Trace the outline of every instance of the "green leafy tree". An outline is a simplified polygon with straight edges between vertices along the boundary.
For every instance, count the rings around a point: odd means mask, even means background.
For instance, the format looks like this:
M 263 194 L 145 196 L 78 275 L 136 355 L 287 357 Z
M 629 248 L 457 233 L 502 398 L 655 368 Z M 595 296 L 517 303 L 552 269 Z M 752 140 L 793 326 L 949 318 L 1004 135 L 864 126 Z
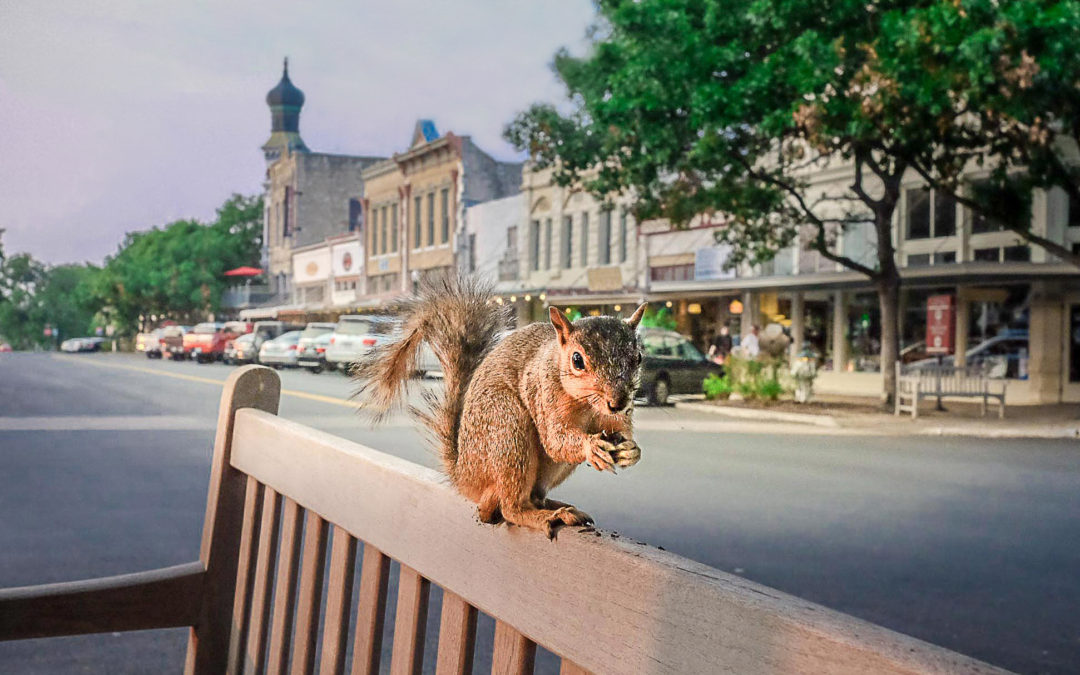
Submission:
M 995 6 L 994 0 L 949 3 L 770 0 L 749 3 L 732 0 L 601 0 L 590 52 L 579 59 L 562 50 L 553 63 L 570 96 L 566 105 L 536 104 L 506 127 L 506 137 L 541 167 L 552 167 L 556 182 L 585 189 L 602 198 L 631 194 L 638 219 L 667 218 L 677 227 L 702 214 L 723 224 L 718 237 L 734 246 L 734 261 L 763 262 L 791 244 L 809 247 L 828 260 L 866 276 L 877 290 L 881 315 L 881 362 L 887 399 L 895 392 L 894 367 L 899 351 L 898 319 L 900 282 L 892 227 L 904 177 L 912 171 L 959 184 L 960 166 L 1016 147 L 990 144 L 988 138 L 1005 129 L 1017 139 L 1030 137 L 1030 126 L 1015 126 L 1016 114 L 973 112 L 976 105 L 1000 96 L 998 112 L 1029 88 L 1024 46 L 1038 37 L 1018 38 L 1006 52 L 1016 56 L 972 72 L 982 91 L 966 108 L 954 98 L 955 72 L 943 66 L 934 69 L 912 55 L 935 52 L 937 40 L 924 37 L 928 20 L 944 33 L 953 26 L 945 5 L 962 13 L 968 5 Z M 1049 3 L 999 3 L 1017 24 L 1042 21 L 1020 5 Z M 996 48 L 995 37 L 973 38 L 971 66 Z M 957 121 L 987 116 L 984 136 L 972 138 Z M 812 178 L 833 171 L 846 179 L 816 184 Z M 1046 10 L 1057 27 L 1071 12 Z M 860 253 L 843 244 L 861 239 L 870 245 Z M 1001 80 L 1013 83 L 1012 94 L 994 88 Z M 969 25 L 949 37 L 962 43 Z M 1001 204 L 984 203 L 987 212 L 1001 211 Z M 1029 109 L 1033 122 L 1042 102 Z M 1045 99 L 1054 96 L 1049 77 Z M 1080 79 L 1068 69 L 1067 83 Z
M 1075 204 L 1080 204 L 1080 54 L 1080 2 L 1073 0 L 1027 0 L 1023 2 L 999 2 L 995 0 L 964 0 L 956 2 L 925 3 L 885 17 L 866 69 L 880 85 L 874 96 L 874 104 L 865 108 L 866 120 L 876 126 L 907 129 L 920 127 L 934 135 L 924 147 L 907 148 L 906 161 L 932 188 L 950 195 L 967 208 L 1066 261 L 1080 266 L 1080 255 L 1031 229 L 1031 199 L 1033 188 L 1062 188 Z M 980 175 L 977 183 L 966 179 L 973 169 Z
M 257 264 L 260 256 L 262 224 L 262 198 L 234 195 L 219 208 L 214 222 L 206 225 L 193 220 L 176 221 L 164 227 L 128 234 L 116 255 L 108 259 L 97 289 L 102 301 L 111 307 L 115 319 L 126 333 L 150 326 L 151 317 L 168 317 L 185 322 L 201 321 L 207 313 L 219 311 L 222 292 L 227 284 L 223 273 L 234 267 Z
M 94 292 L 96 277 L 101 271 L 92 265 L 62 265 L 49 268 L 24 253 L 6 258 L 0 266 L 0 333 L 18 349 L 55 346 L 58 336 L 62 338 L 84 336 L 92 333 L 95 314 L 100 308 L 100 303 Z M 54 332 L 49 336 L 43 335 L 47 326 Z

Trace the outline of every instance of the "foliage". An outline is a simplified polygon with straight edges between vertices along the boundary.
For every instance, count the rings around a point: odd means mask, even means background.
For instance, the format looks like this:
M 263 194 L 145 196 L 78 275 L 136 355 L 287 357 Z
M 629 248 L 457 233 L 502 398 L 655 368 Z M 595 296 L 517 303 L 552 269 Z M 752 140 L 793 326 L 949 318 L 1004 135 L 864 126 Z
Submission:
M 644 327 L 657 328 L 673 331 L 677 329 L 676 321 L 670 309 L 666 307 L 653 308 L 648 307 L 639 324 Z
M 180 220 L 161 228 L 127 234 L 117 254 L 108 259 L 97 290 L 104 302 L 112 308 L 114 318 L 123 333 L 131 333 L 148 324 L 151 316 L 168 317 L 187 322 L 202 320 L 207 313 L 219 311 L 222 292 L 226 286 L 225 271 L 238 266 L 258 264 L 261 246 L 262 198 L 234 195 L 219 208 L 215 222 L 206 225 L 193 220 Z
M 956 2 L 917 3 L 886 16 L 866 67 L 869 75 L 882 84 L 864 111 L 867 123 L 901 129 L 905 134 L 916 128 L 931 136 L 925 146 L 906 148 L 905 160 L 935 189 L 952 194 L 959 202 L 1062 258 L 1080 266 L 1080 256 L 1030 230 L 1032 189 L 1059 187 L 1080 204 L 1080 169 L 1075 152 L 1080 138 L 1080 56 L 1080 3 L 1075 0 L 1028 0 L 1024 2 L 1000 2 L 996 0 L 963 0 Z M 973 166 L 987 171 L 976 185 L 964 180 L 963 174 Z
M 703 388 L 706 400 L 724 400 L 728 399 L 734 390 L 730 377 L 726 372 L 722 377 L 715 373 L 711 373 L 703 380 Z
M 784 362 L 783 358 L 766 358 L 759 356 L 756 360 L 733 355 L 724 360 L 725 373 L 722 378 L 712 375 L 703 382 L 706 398 L 727 398 L 719 395 L 725 388 L 729 394 L 736 391 L 744 400 L 760 400 L 775 401 L 787 390 L 781 382 L 780 370 Z M 710 396 L 710 388 L 717 394 Z
M 29 349 L 53 345 L 60 339 L 91 334 L 94 315 L 100 307 L 93 290 L 99 269 L 91 265 L 66 265 L 47 267 L 27 254 L 19 254 L 0 260 L 0 334 L 17 349 Z M 52 336 L 46 337 L 43 332 L 47 326 L 55 330 Z

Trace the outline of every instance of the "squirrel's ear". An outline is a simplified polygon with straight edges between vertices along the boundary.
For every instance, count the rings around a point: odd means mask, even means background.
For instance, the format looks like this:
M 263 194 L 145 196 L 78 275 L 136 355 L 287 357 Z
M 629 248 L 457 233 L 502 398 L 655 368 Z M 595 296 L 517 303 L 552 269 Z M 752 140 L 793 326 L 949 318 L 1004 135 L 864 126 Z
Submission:
M 573 326 L 556 306 L 551 306 L 549 309 L 549 316 L 552 323 L 556 330 L 560 345 L 565 344 L 569 335 L 573 330 Z
M 648 303 L 647 302 L 641 304 L 635 311 L 631 317 L 625 319 L 625 322 L 633 328 L 637 327 L 647 307 Z

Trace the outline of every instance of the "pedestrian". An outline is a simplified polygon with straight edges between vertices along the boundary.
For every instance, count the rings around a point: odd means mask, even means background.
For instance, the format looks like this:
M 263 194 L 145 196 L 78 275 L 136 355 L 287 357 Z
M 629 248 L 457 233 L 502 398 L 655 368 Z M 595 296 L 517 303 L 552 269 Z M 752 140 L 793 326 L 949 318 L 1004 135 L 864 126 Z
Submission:
M 758 324 L 753 324 L 749 333 L 742 338 L 741 345 L 747 357 L 752 359 L 757 357 L 760 351 L 760 346 L 758 334 L 759 328 Z
M 720 327 L 720 331 L 710 342 L 709 348 L 707 356 L 710 360 L 722 366 L 726 359 L 731 352 L 733 347 L 733 340 L 729 333 L 729 328 L 725 325 Z

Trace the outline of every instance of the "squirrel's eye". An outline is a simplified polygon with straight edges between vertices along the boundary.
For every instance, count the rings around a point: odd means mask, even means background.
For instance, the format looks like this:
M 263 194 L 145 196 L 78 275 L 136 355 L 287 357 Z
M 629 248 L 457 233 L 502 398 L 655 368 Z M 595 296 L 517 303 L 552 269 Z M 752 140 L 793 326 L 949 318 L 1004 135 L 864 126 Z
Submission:
M 582 355 L 578 352 L 574 352 L 572 356 L 572 363 L 575 369 L 580 370 L 584 370 L 585 366 L 584 361 Z

